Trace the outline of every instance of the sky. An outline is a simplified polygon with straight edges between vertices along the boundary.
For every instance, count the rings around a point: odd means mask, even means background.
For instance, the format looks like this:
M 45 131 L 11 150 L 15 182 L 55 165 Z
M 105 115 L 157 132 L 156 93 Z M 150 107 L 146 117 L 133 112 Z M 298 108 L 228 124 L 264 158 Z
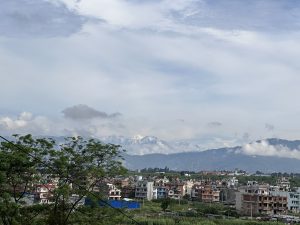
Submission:
M 300 94 L 299 60 L 300 56 L 300 1 L 296 0 L 9 0 L 0 0 L 0 130 L 3 135 L 31 133 L 37 135 L 80 135 L 98 137 L 114 135 L 130 137 L 137 135 L 153 135 L 165 140 L 210 140 L 228 146 L 271 137 L 290 139 L 300 139 L 300 102 L 297 98 Z

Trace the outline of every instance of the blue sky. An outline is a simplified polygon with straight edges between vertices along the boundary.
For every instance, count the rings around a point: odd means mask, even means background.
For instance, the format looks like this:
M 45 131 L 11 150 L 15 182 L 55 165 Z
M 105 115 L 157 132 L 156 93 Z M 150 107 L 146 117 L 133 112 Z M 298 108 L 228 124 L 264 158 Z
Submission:
M 154 135 L 166 140 L 189 139 L 205 139 L 210 138 L 225 146 L 243 143 L 262 138 L 277 137 L 299 140 L 300 102 L 296 100 L 300 92 L 299 86 L 300 29 L 300 2 L 295 0 L 159 0 L 152 1 L 138 0 L 0 0 L 0 80 L 1 84 L 0 127 L 4 134 L 19 133 L 29 133 L 51 135 L 69 135 L 78 134 L 99 137 L 109 135 Z

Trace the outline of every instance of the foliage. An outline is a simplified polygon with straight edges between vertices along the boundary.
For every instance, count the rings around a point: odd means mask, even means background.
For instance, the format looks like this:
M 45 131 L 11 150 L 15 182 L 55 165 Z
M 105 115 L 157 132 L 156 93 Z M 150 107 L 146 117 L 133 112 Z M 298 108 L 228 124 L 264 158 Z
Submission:
M 163 201 L 161 203 L 161 207 L 163 211 L 167 211 L 165 210 L 169 207 L 170 203 L 170 199 L 168 198 L 167 198 L 163 199 Z
M 76 137 L 66 138 L 64 143 L 57 145 L 54 140 L 47 138 L 34 138 L 30 135 L 22 136 L 14 135 L 12 143 L 8 142 L 2 142 L 0 148 L 0 217 L 2 225 L 35 224 L 47 224 L 51 225 L 70 224 L 76 224 L 74 218 L 78 219 L 78 215 L 85 211 L 79 211 L 79 203 L 85 197 L 96 198 L 103 197 L 103 193 L 94 191 L 100 188 L 103 181 L 108 178 L 123 174 L 127 171 L 121 165 L 121 153 L 120 146 L 109 144 L 104 144 L 93 139 L 87 140 L 80 137 Z M 46 205 L 30 205 L 26 204 L 27 193 L 34 193 L 37 184 L 43 185 L 48 188 L 47 183 L 53 183 L 55 189 L 49 189 L 52 204 Z M 107 209 L 95 207 L 98 209 L 91 210 L 99 216 L 107 215 Z M 93 224 L 90 219 L 97 219 L 99 217 L 89 216 L 89 224 Z M 100 224 L 97 220 L 94 224 Z M 109 217 L 112 218 L 110 210 Z

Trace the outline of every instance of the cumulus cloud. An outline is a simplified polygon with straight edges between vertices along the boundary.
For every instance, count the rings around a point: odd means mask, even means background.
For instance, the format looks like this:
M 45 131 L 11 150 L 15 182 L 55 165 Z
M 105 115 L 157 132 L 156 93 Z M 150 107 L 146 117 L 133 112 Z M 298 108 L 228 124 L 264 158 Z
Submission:
M 103 119 L 108 119 L 115 118 L 121 116 L 121 114 L 117 112 L 112 114 L 108 114 L 104 112 L 99 111 L 93 108 L 83 104 L 79 104 L 81 105 L 77 105 L 70 107 L 69 107 L 63 110 L 62 113 L 63 113 L 65 118 L 67 118 L 75 120 L 82 120 L 98 118 Z
M 300 149 L 291 149 L 285 146 L 279 145 L 270 145 L 268 141 L 264 140 L 263 141 L 250 143 L 251 144 L 247 144 L 242 147 L 241 152 L 248 155 L 270 156 L 282 157 L 287 158 L 291 158 L 300 159 Z
M 88 21 L 88 18 L 80 15 L 74 10 L 67 8 L 65 4 L 57 1 L 35 0 L 0 0 L 0 35 L 8 37 L 47 37 L 68 36 L 81 30 L 82 26 Z
M 47 134 L 51 132 L 51 128 L 53 124 L 49 119 L 43 116 L 33 116 L 32 113 L 28 112 L 23 112 L 16 118 L 6 116 L 4 117 L 0 117 L 0 124 L 1 130 L 7 134 L 18 133 L 30 133 L 38 135 Z
M 0 129 L 2 132 L 2 134 L 9 135 L 16 133 L 21 134 L 25 134 L 30 133 L 35 135 L 66 136 L 71 136 L 78 135 L 88 137 L 98 137 L 113 135 L 126 135 L 127 133 L 126 127 L 121 121 L 117 120 L 103 119 L 104 118 L 113 118 L 118 116 L 118 113 L 109 115 L 104 113 L 100 113 L 94 109 L 94 111 L 90 110 L 87 114 L 85 113 L 81 114 L 77 112 L 77 114 L 68 114 L 68 116 L 72 116 L 70 120 L 69 119 L 61 118 L 55 119 L 47 117 L 48 116 L 34 115 L 29 112 L 21 112 L 18 116 L 14 117 L 10 116 L 4 116 L 0 117 Z M 93 120 L 86 120 L 89 118 L 93 118 Z

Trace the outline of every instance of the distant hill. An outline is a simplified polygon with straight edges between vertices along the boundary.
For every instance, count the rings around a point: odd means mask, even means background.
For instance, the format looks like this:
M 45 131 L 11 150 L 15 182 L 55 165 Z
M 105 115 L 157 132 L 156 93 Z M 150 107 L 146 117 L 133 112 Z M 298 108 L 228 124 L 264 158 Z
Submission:
M 158 154 L 136 155 L 125 155 L 125 166 L 130 169 L 154 168 L 155 167 L 163 168 L 166 166 L 174 170 L 188 170 L 192 171 L 207 170 L 233 170 L 236 168 L 252 172 L 258 171 L 271 172 L 300 172 L 300 160 L 289 156 L 283 156 L 281 157 L 277 156 L 251 155 L 247 154 L 243 151 L 243 147 L 236 147 L 232 148 L 224 148 L 209 150 L 198 152 L 187 152 L 171 154 Z M 268 139 L 264 140 L 272 147 L 289 149 L 295 153 L 295 152 L 300 155 L 299 144 L 300 146 L 300 141 L 291 141 L 279 139 Z M 261 143 L 262 141 L 258 141 L 255 143 Z
M 167 142 L 153 136 L 136 136 L 131 138 L 120 136 L 107 136 L 99 139 L 104 142 L 121 145 L 126 151 L 124 164 L 127 168 L 135 170 L 135 169 L 152 168 L 156 167 L 163 168 L 166 166 L 173 170 L 188 170 L 192 171 L 207 170 L 233 170 L 237 168 L 251 172 L 259 171 L 270 172 L 289 172 L 300 173 L 300 140 L 270 139 L 256 141 L 244 146 L 210 149 L 204 150 L 201 146 L 202 141 L 196 142 L 183 141 Z M 64 137 L 60 137 L 50 136 L 59 143 L 64 143 Z

